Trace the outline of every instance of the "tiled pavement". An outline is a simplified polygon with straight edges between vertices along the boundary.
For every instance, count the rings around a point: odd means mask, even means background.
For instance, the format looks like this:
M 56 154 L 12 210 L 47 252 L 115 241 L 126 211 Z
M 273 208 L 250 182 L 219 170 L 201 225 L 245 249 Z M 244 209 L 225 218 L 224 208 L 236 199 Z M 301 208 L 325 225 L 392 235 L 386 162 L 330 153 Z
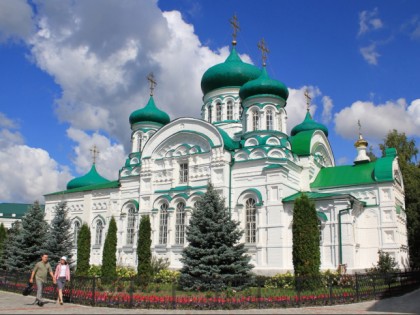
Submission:
M 420 314 L 420 289 L 402 296 L 381 300 L 350 304 L 320 307 L 291 308 L 279 309 L 264 309 L 213 311 L 173 310 L 124 309 L 82 306 L 75 304 L 70 304 L 59 305 L 47 300 L 47 303 L 42 307 L 32 304 L 35 298 L 31 296 L 23 296 L 19 294 L 2 291 L 0 291 L 0 314 L 123 314 L 222 314 Z

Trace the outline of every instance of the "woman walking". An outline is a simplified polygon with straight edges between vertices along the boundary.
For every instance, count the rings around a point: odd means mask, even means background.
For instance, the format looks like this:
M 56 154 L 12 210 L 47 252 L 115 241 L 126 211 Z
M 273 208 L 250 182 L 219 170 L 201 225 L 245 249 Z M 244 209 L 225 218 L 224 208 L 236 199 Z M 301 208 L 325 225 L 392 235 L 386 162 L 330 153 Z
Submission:
M 70 281 L 70 270 L 69 266 L 67 262 L 67 258 L 65 256 L 61 257 L 60 262 L 57 266 L 55 271 L 54 278 L 56 280 L 58 288 L 58 298 L 57 303 L 59 303 L 63 306 L 63 294 L 62 292 L 66 281 Z

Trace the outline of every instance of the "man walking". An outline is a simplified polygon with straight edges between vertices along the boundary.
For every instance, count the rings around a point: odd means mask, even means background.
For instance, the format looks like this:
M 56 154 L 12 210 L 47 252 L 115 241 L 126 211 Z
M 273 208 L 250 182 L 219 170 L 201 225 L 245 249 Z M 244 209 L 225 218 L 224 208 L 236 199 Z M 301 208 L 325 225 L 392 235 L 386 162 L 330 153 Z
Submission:
M 32 283 L 35 276 L 37 288 L 37 297 L 35 302 L 36 302 L 38 306 L 43 306 L 44 304 L 42 297 L 43 284 L 47 282 L 47 277 L 48 273 L 49 273 L 53 280 L 54 285 L 56 282 L 55 278 L 53 274 L 52 269 L 49 263 L 48 262 L 48 254 L 43 254 L 41 257 L 41 261 L 36 264 L 31 274 L 31 276 L 29 282 Z

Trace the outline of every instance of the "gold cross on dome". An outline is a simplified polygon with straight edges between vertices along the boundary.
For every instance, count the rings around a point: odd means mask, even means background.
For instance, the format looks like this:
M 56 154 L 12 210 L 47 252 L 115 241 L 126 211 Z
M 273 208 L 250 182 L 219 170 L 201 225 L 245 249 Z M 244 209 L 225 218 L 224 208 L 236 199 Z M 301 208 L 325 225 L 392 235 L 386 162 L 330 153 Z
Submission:
M 157 83 L 152 72 L 147 76 L 147 80 L 149 81 L 150 85 L 150 95 L 153 96 L 153 91 L 155 87 L 157 84 Z
M 236 40 L 237 36 L 237 32 L 241 29 L 240 28 L 237 17 L 236 12 L 233 17 L 230 20 L 230 24 L 232 25 L 233 31 L 232 38 L 233 36 L 232 44 L 235 45 L 236 45 L 237 41 Z
M 361 135 L 361 123 L 359 118 L 358 123 L 359 135 Z
M 99 150 L 98 150 L 96 145 L 95 144 L 92 148 L 91 150 L 90 148 L 91 154 L 92 152 L 93 164 L 97 163 L 96 162 L 96 159 L 99 155 Z
M 266 45 L 264 38 L 262 38 L 258 44 L 257 46 L 260 50 L 262 54 L 263 67 L 264 66 L 266 65 L 267 53 L 269 53 L 269 50 L 267 46 Z
M 307 111 L 309 111 L 310 106 L 311 98 L 309 94 L 308 89 L 306 89 L 304 95 L 306 99 L 307 107 Z

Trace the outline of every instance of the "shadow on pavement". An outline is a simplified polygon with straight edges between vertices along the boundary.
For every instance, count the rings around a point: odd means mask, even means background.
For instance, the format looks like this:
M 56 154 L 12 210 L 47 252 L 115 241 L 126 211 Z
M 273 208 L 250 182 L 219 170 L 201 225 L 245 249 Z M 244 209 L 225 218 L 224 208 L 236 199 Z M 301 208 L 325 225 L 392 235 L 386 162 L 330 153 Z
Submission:
M 405 313 L 419 314 L 420 310 L 420 289 L 415 290 L 402 296 L 389 298 L 381 300 L 379 300 L 367 310 L 369 311 L 382 312 Z

